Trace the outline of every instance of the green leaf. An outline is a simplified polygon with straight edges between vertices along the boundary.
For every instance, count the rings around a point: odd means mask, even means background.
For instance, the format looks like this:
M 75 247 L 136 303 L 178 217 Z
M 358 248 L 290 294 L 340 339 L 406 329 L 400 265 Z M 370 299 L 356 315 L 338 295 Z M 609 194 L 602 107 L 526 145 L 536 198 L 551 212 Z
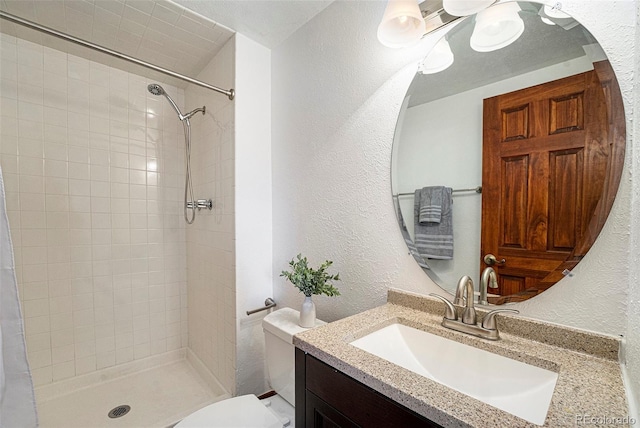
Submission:
M 280 275 L 288 280 L 302 292 L 307 296 L 316 295 L 339 296 L 340 294 L 337 288 L 335 288 L 331 282 L 340 280 L 339 274 L 331 275 L 325 271 L 334 263 L 328 260 L 321 264 L 318 269 L 314 269 L 308 266 L 308 259 L 299 254 L 289 262 L 290 271 L 282 271 Z

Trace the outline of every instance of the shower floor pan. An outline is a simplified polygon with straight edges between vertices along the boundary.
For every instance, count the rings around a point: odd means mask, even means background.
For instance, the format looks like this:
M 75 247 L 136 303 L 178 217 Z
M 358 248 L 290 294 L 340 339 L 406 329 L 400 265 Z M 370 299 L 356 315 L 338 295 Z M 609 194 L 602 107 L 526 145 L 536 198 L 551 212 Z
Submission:
M 36 390 L 40 428 L 60 428 L 143 427 L 166 428 L 172 426 L 184 417 L 196 410 L 209 404 L 230 397 L 222 388 L 216 388 L 205 382 L 185 357 L 171 362 L 86 386 L 57 395 L 47 392 L 47 397 L 43 400 L 40 388 Z M 130 410 L 120 417 L 111 418 L 107 415 L 111 410 L 124 405 L 131 406 Z M 51 390 L 54 385 L 44 387 Z

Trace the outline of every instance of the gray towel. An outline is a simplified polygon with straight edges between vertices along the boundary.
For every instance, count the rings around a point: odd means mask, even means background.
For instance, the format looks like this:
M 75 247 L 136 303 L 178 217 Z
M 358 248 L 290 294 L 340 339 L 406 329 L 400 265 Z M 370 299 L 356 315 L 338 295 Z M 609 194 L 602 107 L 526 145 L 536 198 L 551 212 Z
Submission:
M 430 266 L 426 262 L 420 254 L 411 238 L 406 226 L 399 203 L 396 199 L 395 205 L 396 203 L 397 216 L 401 231 L 403 237 L 411 255 L 416 261 L 423 270 L 431 270 Z
M 432 186 L 421 189 L 420 194 L 419 221 L 421 224 L 430 223 L 441 223 L 443 201 L 444 200 L 446 191 L 444 186 Z
M 430 188 L 416 189 L 414 197 L 414 219 L 415 245 L 419 253 L 426 258 L 448 260 L 453 259 L 453 239 L 452 204 L 452 188 L 443 187 L 440 223 L 431 222 L 425 223 L 420 223 L 420 210 L 422 195 L 428 193 L 422 191 Z

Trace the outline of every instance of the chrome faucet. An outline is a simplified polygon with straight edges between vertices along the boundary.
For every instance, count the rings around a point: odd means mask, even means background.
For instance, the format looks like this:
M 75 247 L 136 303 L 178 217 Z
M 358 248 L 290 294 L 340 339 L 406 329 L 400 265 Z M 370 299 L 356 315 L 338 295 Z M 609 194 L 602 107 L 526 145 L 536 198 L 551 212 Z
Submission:
M 495 270 L 491 267 L 486 267 L 483 271 L 481 275 L 480 286 L 480 293 L 478 301 L 478 304 L 483 305 L 487 305 L 488 303 L 487 299 L 488 287 L 493 289 L 498 288 L 497 277 Z
M 476 312 L 474 306 L 474 289 L 473 282 L 470 277 L 465 275 L 459 281 L 457 289 L 459 290 L 463 289 L 463 296 L 465 300 L 465 306 L 462 315 L 462 322 L 465 324 L 470 324 L 475 325 L 477 321 L 477 317 Z
M 456 292 L 453 304 L 456 306 L 465 306 L 465 302 L 467 297 L 467 282 L 472 280 L 467 276 L 462 276 L 459 281 L 456 288 Z M 473 292 L 472 295 L 473 297 Z
M 458 283 L 454 304 L 444 297 L 433 293 L 428 295 L 435 297 L 443 301 L 446 305 L 446 309 L 442 324 L 444 327 L 490 340 L 499 340 L 499 334 L 495 317 L 497 313 L 506 312 L 519 313 L 519 311 L 512 309 L 497 309 L 490 312 L 485 315 L 481 324 L 477 324 L 477 315 L 474 306 L 473 291 L 474 293 L 473 283 L 470 277 L 463 276 Z M 463 311 L 459 321 L 458 308 Z M 465 302 L 464 308 L 459 304 L 455 304 L 455 302 L 460 303 Z

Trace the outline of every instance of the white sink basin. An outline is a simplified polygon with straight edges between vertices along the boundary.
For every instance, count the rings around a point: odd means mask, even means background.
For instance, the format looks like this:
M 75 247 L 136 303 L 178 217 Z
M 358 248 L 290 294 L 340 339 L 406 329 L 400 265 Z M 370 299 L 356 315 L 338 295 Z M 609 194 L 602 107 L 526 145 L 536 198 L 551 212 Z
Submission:
M 543 426 L 558 377 L 557 373 L 466 345 L 420 330 L 396 323 L 380 329 L 352 342 L 352 345 L 427 378 L 435 381 L 535 424 Z

